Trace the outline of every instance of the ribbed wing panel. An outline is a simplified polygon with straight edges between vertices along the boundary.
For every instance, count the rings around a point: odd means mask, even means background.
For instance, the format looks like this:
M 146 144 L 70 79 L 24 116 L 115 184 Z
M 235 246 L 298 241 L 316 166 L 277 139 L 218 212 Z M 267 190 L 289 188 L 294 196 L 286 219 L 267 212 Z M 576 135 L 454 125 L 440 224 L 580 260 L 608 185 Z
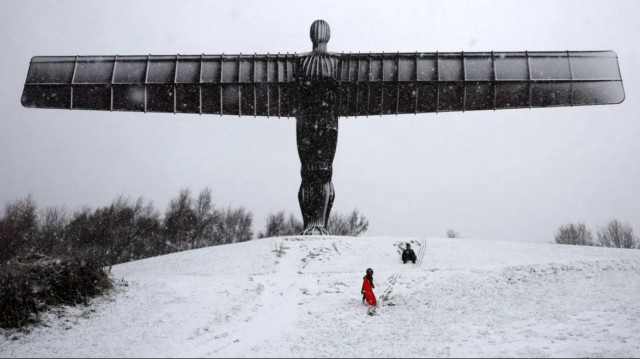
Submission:
M 621 103 L 625 97 L 616 54 L 611 51 L 565 52 L 523 52 L 338 54 L 338 80 L 340 85 L 339 116 L 358 116 L 453 111 L 611 104 Z M 24 107 L 124 111 L 190 113 L 266 116 L 295 116 L 295 78 L 299 55 L 270 55 L 112 56 L 34 57 L 31 62 L 22 98 Z
M 507 52 L 451 53 L 342 54 L 338 67 L 340 87 L 340 116 L 361 116 L 451 111 L 459 111 L 610 104 L 621 103 L 624 99 L 624 92 L 616 54 L 612 51 L 564 52 Z
M 230 115 L 277 116 L 293 116 L 293 83 L 296 64 L 295 55 L 279 55 L 266 55 L 116 56 L 34 57 L 31 61 L 21 103 L 26 107 L 95 110 L 215 114 Z

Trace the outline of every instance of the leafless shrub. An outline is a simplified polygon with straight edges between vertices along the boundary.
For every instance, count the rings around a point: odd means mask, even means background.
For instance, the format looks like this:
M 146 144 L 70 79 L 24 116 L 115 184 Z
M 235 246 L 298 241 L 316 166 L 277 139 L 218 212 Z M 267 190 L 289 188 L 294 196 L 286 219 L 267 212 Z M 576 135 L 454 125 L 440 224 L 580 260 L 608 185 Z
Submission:
M 88 258 L 104 265 L 110 265 L 167 253 L 162 236 L 159 215 L 151 202 L 145 203 L 141 197 L 133 203 L 123 196 L 119 196 L 109 205 L 92 210 L 86 207 L 76 211 L 67 225 L 65 233 L 66 250 L 79 251 Z
M 181 250 L 246 241 L 254 237 L 251 230 L 252 222 L 252 213 L 242 207 L 236 208 L 228 207 L 222 211 L 214 208 L 210 190 L 206 188 L 199 193 L 197 200 L 192 199 L 188 189 L 181 190 L 177 198 L 171 201 L 165 215 L 163 226 L 166 239 L 171 247 Z
M 229 206 L 226 210 L 217 212 L 216 219 L 214 225 L 214 231 L 213 235 L 216 244 L 224 244 L 242 242 L 252 239 L 254 233 L 251 231 L 252 221 L 252 213 L 241 207 L 234 209 Z
M 348 215 L 344 215 L 338 212 L 331 214 L 328 222 L 327 229 L 332 235 L 353 236 L 357 236 L 365 232 L 368 228 L 369 223 L 368 219 L 359 213 L 356 208 Z M 303 230 L 303 222 L 291 213 L 285 220 L 285 212 L 281 211 L 274 214 L 269 214 L 266 221 L 265 230 L 258 233 L 258 238 L 293 235 L 299 235 Z
M 0 272 L 0 328 L 20 328 L 38 321 L 38 314 L 52 306 L 63 305 L 88 304 L 87 299 L 100 294 L 112 287 L 112 283 L 104 269 L 96 263 L 79 257 L 52 258 L 42 255 L 32 254 L 27 256 L 13 258 Z
M 286 220 L 284 211 L 280 211 L 275 214 L 269 214 L 266 220 L 265 230 L 258 233 L 258 238 L 274 237 L 279 236 L 296 235 L 301 233 L 303 229 L 303 222 L 297 218 L 296 218 L 292 212 Z
M 590 246 L 594 245 L 593 235 L 586 227 L 584 223 L 569 223 L 560 227 L 555 237 L 555 242 L 559 244 L 582 245 Z
M 636 248 L 638 245 L 637 240 L 634 236 L 632 227 L 627 224 L 623 224 L 615 218 L 605 226 L 598 229 L 597 233 L 598 245 L 606 247 L 629 248 Z
M 0 258 L 0 264 L 17 255 L 28 253 L 34 249 L 35 242 L 37 231 L 37 209 L 36 204 L 30 195 L 25 198 L 8 203 L 5 207 L 3 215 L 0 219 Z
M 150 201 L 146 202 L 141 198 L 133 201 L 122 195 L 116 198 L 110 205 L 92 209 L 86 206 L 69 213 L 66 209 L 50 207 L 36 214 L 36 205 L 31 197 L 9 203 L 0 215 L 0 266 L 13 257 L 30 253 L 39 253 L 57 256 L 78 255 L 106 266 L 110 265 L 183 250 L 251 240 L 252 213 L 243 208 L 228 208 L 224 210 L 216 210 L 211 199 L 211 191 L 207 188 L 200 192 L 194 201 L 188 189 L 181 190 L 176 198 L 170 201 L 164 219 Z
M 193 248 L 192 243 L 197 234 L 196 228 L 198 223 L 198 219 L 194 207 L 194 203 L 189 189 L 182 189 L 177 198 L 171 200 L 165 213 L 163 228 L 165 236 L 175 245 L 182 249 L 189 249 Z
M 211 196 L 211 190 L 206 188 L 200 192 L 197 199 L 193 203 L 193 213 L 195 217 L 195 227 L 191 239 L 191 244 L 192 248 L 199 248 L 201 247 L 215 245 L 214 232 L 215 221 L 220 218 L 214 209 L 213 202 Z
M 357 209 L 355 209 L 348 215 L 344 215 L 338 212 L 336 212 L 329 217 L 328 226 L 328 230 L 332 235 L 351 236 L 357 236 L 367 231 L 369 223 L 368 219 L 359 213 Z
M 43 253 L 50 253 L 56 250 L 60 247 L 64 246 L 65 238 L 65 230 L 69 220 L 69 215 L 67 211 L 64 207 L 48 207 L 40 212 L 38 218 L 38 224 L 39 230 L 37 243 Z

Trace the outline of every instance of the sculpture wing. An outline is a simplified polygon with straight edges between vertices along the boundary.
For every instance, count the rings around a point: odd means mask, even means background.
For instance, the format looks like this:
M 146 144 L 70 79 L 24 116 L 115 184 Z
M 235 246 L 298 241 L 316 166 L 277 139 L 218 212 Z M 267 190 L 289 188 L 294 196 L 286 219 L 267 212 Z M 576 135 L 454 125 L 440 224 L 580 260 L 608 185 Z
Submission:
M 181 55 L 163 56 L 40 56 L 32 58 L 22 96 L 22 104 L 26 107 L 95 110 L 214 114 L 229 115 L 278 116 L 291 116 L 293 109 L 293 83 L 296 63 L 294 55 L 203 55 L 187 56 Z
M 625 96 L 616 54 L 611 51 L 591 51 L 581 52 L 564 51 L 557 52 L 400 53 L 354 54 L 341 54 L 338 66 L 338 76 L 340 84 L 340 116 L 359 116 L 454 111 L 487 110 L 518 108 L 612 104 L 623 102 Z
M 625 97 L 616 54 L 611 51 L 563 52 L 414 53 L 378 54 L 338 54 L 337 77 L 340 85 L 339 116 L 355 116 L 496 109 L 613 104 L 622 102 Z M 31 60 L 21 103 L 26 107 L 122 111 L 160 112 L 266 116 L 294 116 L 296 55 L 272 55 L 116 56 L 38 56 Z

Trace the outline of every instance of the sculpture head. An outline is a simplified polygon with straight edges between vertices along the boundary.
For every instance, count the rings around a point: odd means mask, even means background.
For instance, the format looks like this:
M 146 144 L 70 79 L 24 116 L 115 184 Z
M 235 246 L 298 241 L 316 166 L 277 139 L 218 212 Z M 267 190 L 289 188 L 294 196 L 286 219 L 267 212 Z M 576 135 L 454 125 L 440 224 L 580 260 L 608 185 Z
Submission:
M 327 43 L 330 38 L 330 28 L 327 22 L 323 20 L 317 20 L 312 23 L 310 30 L 310 37 L 313 44 L 313 52 L 327 52 Z

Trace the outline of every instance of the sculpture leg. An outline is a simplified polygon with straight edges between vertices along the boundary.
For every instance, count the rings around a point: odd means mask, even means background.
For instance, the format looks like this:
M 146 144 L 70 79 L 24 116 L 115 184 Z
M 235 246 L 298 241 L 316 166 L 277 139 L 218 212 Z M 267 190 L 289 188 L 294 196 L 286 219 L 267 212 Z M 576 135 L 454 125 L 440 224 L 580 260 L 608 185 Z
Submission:
M 304 224 L 303 235 L 324 235 L 329 234 L 327 229 L 328 221 L 335 194 L 334 188 L 331 181 L 332 175 L 332 165 L 337 143 L 337 119 L 297 117 L 297 129 L 298 151 L 301 162 L 301 172 L 302 182 L 299 190 L 298 197 Z
M 297 90 L 296 136 L 298 151 L 301 163 L 301 176 L 302 180 L 298 196 L 304 224 L 303 235 L 318 235 L 329 234 L 327 227 L 330 213 L 335 195 L 332 179 L 332 164 L 336 150 L 338 130 L 337 96 L 338 84 L 333 78 L 313 79 L 307 80 L 301 75 Z

